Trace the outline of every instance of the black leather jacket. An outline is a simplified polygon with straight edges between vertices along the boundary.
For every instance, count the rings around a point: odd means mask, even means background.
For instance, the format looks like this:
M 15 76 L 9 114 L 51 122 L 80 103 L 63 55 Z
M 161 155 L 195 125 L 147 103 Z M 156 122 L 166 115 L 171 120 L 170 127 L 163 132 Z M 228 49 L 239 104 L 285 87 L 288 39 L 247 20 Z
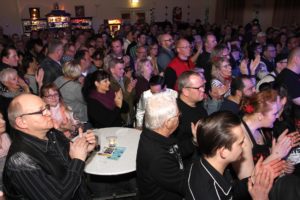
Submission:
M 69 140 L 60 132 L 54 129 L 47 132 L 47 136 L 48 140 L 42 140 L 31 135 L 13 129 L 15 137 L 8 153 L 3 175 L 4 190 L 7 196 L 7 199 L 52 199 L 90 199 L 86 189 L 84 181 L 82 181 L 84 162 L 80 160 L 70 158 L 69 153 Z M 40 191 L 42 191 L 40 196 L 34 196 Z M 53 192 L 52 188 L 58 190 Z

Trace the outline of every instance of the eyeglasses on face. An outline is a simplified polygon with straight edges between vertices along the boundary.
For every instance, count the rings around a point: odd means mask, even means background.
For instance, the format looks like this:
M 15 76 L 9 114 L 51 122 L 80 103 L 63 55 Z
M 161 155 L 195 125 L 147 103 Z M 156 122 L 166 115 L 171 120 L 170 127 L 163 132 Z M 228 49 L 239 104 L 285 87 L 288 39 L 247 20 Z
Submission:
M 172 42 L 174 40 L 171 38 L 169 39 L 163 40 L 166 42 Z
M 49 111 L 50 110 L 50 106 L 51 105 L 47 104 L 45 106 L 45 108 L 44 108 L 39 111 L 28 113 L 21 114 L 19 117 L 22 117 L 28 115 L 44 115 L 42 116 L 46 115 L 46 111 Z
M 51 99 L 59 97 L 59 94 L 57 93 L 55 94 L 44 96 L 46 98 Z
M 181 46 L 183 47 L 179 47 L 177 48 L 187 49 L 191 49 L 191 46 Z
M 200 89 L 203 90 L 205 89 L 205 85 L 201 85 L 203 86 L 196 87 L 192 87 L 188 86 L 184 87 L 185 88 L 191 89 L 200 90 Z

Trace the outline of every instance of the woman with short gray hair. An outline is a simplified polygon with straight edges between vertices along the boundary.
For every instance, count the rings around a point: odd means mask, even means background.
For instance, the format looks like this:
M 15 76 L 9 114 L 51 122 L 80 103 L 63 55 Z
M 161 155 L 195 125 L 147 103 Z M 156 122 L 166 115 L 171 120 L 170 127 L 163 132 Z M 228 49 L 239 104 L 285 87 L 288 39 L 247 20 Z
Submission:
M 17 72 L 15 69 L 11 68 L 5 68 L 7 69 L 3 69 L 0 73 L 0 81 L 2 84 L 2 88 L 1 95 L 7 98 L 13 98 L 18 95 L 24 92 L 26 93 L 30 93 L 30 91 L 29 87 L 25 82 L 24 80 L 19 77 Z

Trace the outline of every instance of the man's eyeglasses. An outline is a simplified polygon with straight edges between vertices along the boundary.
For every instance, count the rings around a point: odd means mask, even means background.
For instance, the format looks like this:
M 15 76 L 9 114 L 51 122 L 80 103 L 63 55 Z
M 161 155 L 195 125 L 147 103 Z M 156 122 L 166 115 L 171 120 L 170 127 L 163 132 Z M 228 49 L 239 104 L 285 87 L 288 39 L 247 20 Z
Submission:
M 191 49 L 191 46 L 181 46 L 183 47 L 179 47 L 177 48 L 187 49 Z
M 174 40 L 170 38 L 170 39 L 163 40 L 166 42 L 172 42 Z
M 51 105 L 47 104 L 45 106 L 45 108 L 44 108 L 39 111 L 28 113 L 21 114 L 19 117 L 22 117 L 28 115 L 43 115 L 43 116 L 47 113 L 45 112 L 50 110 L 50 106 Z
M 279 63 L 283 64 L 287 64 L 289 62 L 285 61 L 280 61 Z
M 201 90 L 199 89 L 204 90 L 205 88 L 204 84 L 203 86 L 195 87 L 190 87 L 188 86 L 184 88 L 192 89 Z

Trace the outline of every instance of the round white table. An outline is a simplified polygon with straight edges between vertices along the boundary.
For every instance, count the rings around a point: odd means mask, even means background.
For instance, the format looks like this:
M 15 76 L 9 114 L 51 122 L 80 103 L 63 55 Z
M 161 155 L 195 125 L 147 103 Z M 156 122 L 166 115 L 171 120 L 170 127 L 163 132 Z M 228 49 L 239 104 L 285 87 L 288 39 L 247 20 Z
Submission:
M 110 128 L 94 129 L 94 133 L 98 136 L 98 142 L 101 146 L 100 152 L 103 152 L 104 147 L 108 147 L 108 142 L 106 137 L 113 136 L 117 136 L 116 147 L 126 147 L 126 149 L 120 158 L 117 160 L 108 159 L 107 157 L 102 155 L 98 155 L 98 152 L 90 157 L 86 162 L 85 171 L 86 173 L 96 175 L 119 175 L 128 173 L 132 172 L 136 170 L 136 158 L 138 145 L 141 132 L 140 130 L 128 128 L 118 127 L 112 127 Z

